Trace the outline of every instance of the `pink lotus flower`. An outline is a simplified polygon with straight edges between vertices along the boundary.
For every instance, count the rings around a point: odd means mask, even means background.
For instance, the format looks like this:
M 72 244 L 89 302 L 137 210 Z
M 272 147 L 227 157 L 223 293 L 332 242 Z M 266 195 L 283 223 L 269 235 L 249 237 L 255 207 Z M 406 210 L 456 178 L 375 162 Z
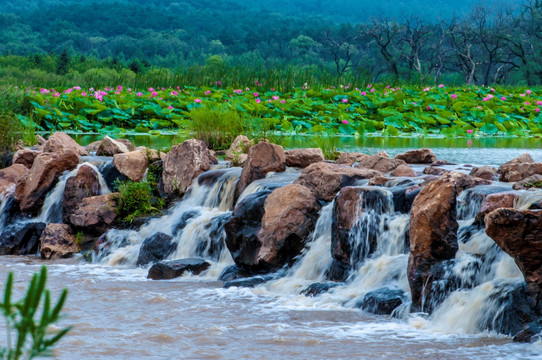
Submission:
M 495 92 L 495 89 L 493 88 L 489 89 L 492 91 L 490 92 Z
M 342 124 L 348 124 L 349 123 L 348 120 L 342 120 Z
M 286 103 L 286 100 L 282 100 L 280 101 L 282 104 Z
M 143 95 L 142 92 L 138 92 L 136 95 L 139 97 L 141 97 Z
M 272 99 L 276 101 L 277 100 L 279 100 L 279 96 L 272 96 Z
M 175 91 L 171 91 L 170 95 L 173 96 L 177 96 L 178 94 L 179 93 Z
M 451 98 L 454 99 L 458 98 L 457 97 L 457 95 L 455 94 L 451 94 Z
M 535 108 L 535 112 L 540 112 L 541 110 L 539 108 Z
M 470 130 L 470 129 L 466 131 L 468 134 L 472 134 L 473 132 L 473 130 Z
M 376 91 L 373 87 L 370 91 L 372 93 L 374 93 Z
M 537 101 L 537 105 L 542 105 L 542 101 Z
M 524 105 L 529 106 L 530 104 L 530 102 L 525 102 Z
M 87 96 L 87 94 L 84 90 L 81 94 L 83 96 Z
M 439 86 L 439 88 L 443 88 L 446 86 L 443 84 L 439 84 L 438 88 Z
M 532 91 L 530 90 L 526 90 L 526 94 L 528 95 L 532 94 Z
M 372 86 L 373 85 L 369 84 L 368 83 L 367 88 L 372 88 Z
M 158 93 L 154 91 L 150 94 L 154 97 L 155 97 L 159 94 Z
M 416 102 L 412 102 L 413 105 L 417 106 L 418 104 Z
M 81 90 L 81 87 L 79 86 L 75 86 L 74 85 L 73 90 Z
M 348 103 L 348 99 L 344 98 L 343 100 L 342 98 L 342 103 Z
M 203 101 L 199 98 L 197 98 L 193 101 L 196 103 L 200 103 Z
M 362 92 L 361 93 L 362 96 L 366 96 L 368 94 L 364 91 Z
M 506 100 L 506 97 L 502 96 L 504 97 L 501 97 L 501 100 L 504 101 Z
M 259 97 L 259 94 L 256 92 L 254 92 L 253 95 L 255 97 Z
M 154 92 L 154 88 L 151 87 L 147 90 L 150 92 Z
M 261 101 L 258 97 L 255 101 L 257 101 L 255 102 L 259 104 Z
M 427 110 L 432 110 L 431 106 L 427 106 Z
M 208 95 L 212 93 L 210 92 L 212 91 L 208 90 L 203 94 Z
M 174 109 L 173 106 L 169 105 L 168 108 L 170 110 Z

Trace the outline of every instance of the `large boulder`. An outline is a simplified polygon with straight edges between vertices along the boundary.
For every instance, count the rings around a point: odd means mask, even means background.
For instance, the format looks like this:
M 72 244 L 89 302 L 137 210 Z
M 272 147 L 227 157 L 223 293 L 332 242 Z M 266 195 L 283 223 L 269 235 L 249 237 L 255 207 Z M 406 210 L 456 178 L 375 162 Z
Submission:
M 542 175 L 538 174 L 535 174 L 515 183 L 513 186 L 514 191 L 515 190 L 522 190 L 536 188 L 542 188 Z
M 542 163 L 535 163 L 531 156 L 526 153 L 504 164 L 499 167 L 498 172 L 500 175 L 499 180 L 506 182 L 513 182 L 520 181 L 532 175 L 538 174 L 542 174 Z
M 391 176 L 398 177 L 416 177 L 417 175 L 416 171 L 414 169 L 407 165 L 400 165 L 390 173 Z
M 488 166 L 483 166 L 481 167 L 473 167 L 470 172 L 469 175 L 487 180 L 489 180 L 493 181 L 498 176 L 497 171 L 495 168 Z
M 84 198 L 100 195 L 100 184 L 98 175 L 93 168 L 87 165 L 82 165 L 78 170 L 76 175 L 69 178 L 66 182 L 64 193 L 62 206 L 63 208 L 63 222 L 69 222 L 69 217 Z
M 396 155 L 395 158 L 396 159 L 402 160 L 410 164 L 431 164 L 437 160 L 436 155 L 429 149 L 425 148 L 423 149 L 411 150 L 401 154 Z
M 351 166 L 356 163 L 362 162 L 363 161 L 369 158 L 371 156 L 361 153 L 354 153 L 342 152 L 340 156 L 337 160 L 336 163 Z
M 79 162 L 79 156 L 74 152 L 70 150 L 52 153 L 43 153 L 36 156 L 33 165 L 24 181 L 20 181 L 16 187 L 15 198 L 19 203 L 21 211 L 31 213 L 36 213 L 43 203 L 45 196 L 50 189 L 54 186 L 55 182 L 60 175 L 67 170 L 71 170 L 77 166 Z
M 519 198 L 519 193 L 514 191 L 509 191 L 505 192 L 501 192 L 487 195 L 483 201 L 479 212 L 476 216 L 476 223 L 484 223 L 485 216 L 491 212 L 497 209 L 502 208 L 514 208 L 515 203 Z
M 32 167 L 35 157 L 42 152 L 38 150 L 28 149 L 26 148 L 24 149 L 19 150 L 14 154 L 13 159 L 13 164 L 21 164 L 28 168 L 29 169 Z
M 146 154 L 144 151 L 136 150 L 129 152 L 125 153 L 121 153 L 114 155 L 113 159 L 113 163 L 115 167 L 121 174 L 125 176 L 129 179 L 133 181 L 141 181 L 144 176 L 148 166 L 148 159 Z
M 324 154 L 320 148 L 308 148 L 306 149 L 297 149 L 289 150 L 285 151 L 286 161 L 286 165 L 290 167 L 295 167 L 304 168 L 314 163 L 324 161 Z
M 163 171 L 162 176 L 165 194 L 184 194 L 193 181 L 202 173 L 210 169 L 212 165 L 218 162 L 211 154 L 204 142 L 194 139 L 190 139 L 179 145 L 173 146 L 165 158 L 163 165 Z
M 96 151 L 96 155 L 101 156 L 113 156 L 119 154 L 130 152 L 130 149 L 123 142 L 119 141 L 113 139 L 106 135 L 100 143 Z
M 349 186 L 362 179 L 369 179 L 376 176 L 384 175 L 379 171 L 367 169 L 355 169 L 347 166 L 324 162 L 320 162 L 311 165 L 304 169 L 301 174 L 295 182 L 297 184 L 302 185 L 308 188 L 315 194 L 317 198 L 326 201 L 332 201 L 335 196 L 342 187 Z
M 255 180 L 263 179 L 270 172 L 283 172 L 286 168 L 286 160 L 284 150 L 281 146 L 265 142 L 261 142 L 250 148 L 247 159 L 243 167 L 243 170 L 239 179 L 236 190 L 237 197 L 240 196 L 247 186 Z
M 385 189 L 373 187 L 344 187 L 339 192 L 335 200 L 333 210 L 332 221 L 331 252 L 334 259 L 344 264 L 348 269 L 356 266 L 359 262 L 367 257 L 376 250 L 379 232 L 380 218 L 382 214 L 392 210 L 393 204 L 391 193 Z M 362 218 L 367 221 L 358 221 Z
M 230 148 L 226 151 L 225 160 L 233 162 L 236 165 L 242 166 L 246 160 L 248 156 L 249 149 L 253 145 L 253 141 L 249 140 L 246 136 L 242 135 L 238 135 L 234 140 L 230 146 Z
M 391 159 L 384 156 L 374 155 L 369 157 L 363 161 L 359 162 L 356 166 L 358 168 L 363 168 L 376 170 L 385 173 L 387 173 L 395 169 L 401 165 L 405 165 L 408 164 L 404 161 L 399 159 Z
M 41 235 L 47 224 L 39 222 L 19 222 L 6 226 L 0 235 L 0 255 L 33 255 L 38 253 Z
M 71 224 L 76 228 L 88 233 L 99 235 L 103 234 L 113 226 L 117 218 L 116 208 L 117 202 L 116 193 L 84 198 L 77 208 L 73 212 L 73 213 L 69 218 Z
M 166 234 L 162 233 L 157 233 L 145 239 L 140 249 L 136 265 L 141 266 L 147 265 L 149 263 L 155 263 L 165 259 L 174 252 L 177 248 L 177 243 L 173 241 L 172 237 Z
M 41 235 L 40 240 L 40 251 L 42 259 L 51 260 L 70 257 L 81 250 L 79 245 L 77 244 L 76 237 L 73 233 L 69 225 L 63 224 L 48 224 L 47 226 Z
M 502 249 L 513 258 L 524 276 L 528 293 L 535 297 L 539 310 L 542 310 L 542 211 L 521 210 L 506 208 L 500 208 L 490 213 L 485 216 L 486 232 L 497 244 Z
M 415 199 L 412 207 L 410 219 L 410 254 L 408 266 L 408 278 L 412 296 L 412 304 L 413 310 L 420 310 L 425 302 L 426 311 L 431 309 L 431 294 L 432 280 L 430 276 L 431 268 L 441 262 L 454 258 L 458 249 L 457 236 L 458 224 L 456 220 L 456 198 L 459 192 L 455 183 L 449 179 L 442 178 L 430 183 L 422 189 Z
M 356 304 L 356 306 L 367 312 L 380 315 L 390 315 L 405 302 L 406 298 L 403 290 L 386 288 L 382 288 L 367 293 L 361 301 Z
M 55 132 L 48 138 L 43 147 L 43 151 L 46 152 L 56 153 L 58 152 L 71 151 L 81 156 L 88 156 L 89 154 L 86 149 L 81 146 L 76 142 L 68 135 L 64 133 L 60 132 Z
M 310 234 L 314 229 L 321 206 L 310 190 L 303 186 L 296 184 L 291 184 L 274 190 L 266 199 L 264 205 L 264 213 L 260 229 L 258 233 L 258 239 L 261 245 L 253 262 L 256 268 L 269 268 L 278 269 L 301 253 Z
M 168 261 L 164 261 L 154 264 L 150 269 L 147 278 L 155 280 L 160 280 L 171 279 L 182 276 L 185 272 L 189 272 L 195 275 L 197 275 L 209 268 L 210 264 L 203 259 L 191 258 L 186 259 L 174 260 Z
M 17 184 L 20 180 L 26 177 L 28 170 L 24 165 L 19 164 L 15 164 L 11 166 L 0 170 L 0 196 L 5 195 L 14 191 Z

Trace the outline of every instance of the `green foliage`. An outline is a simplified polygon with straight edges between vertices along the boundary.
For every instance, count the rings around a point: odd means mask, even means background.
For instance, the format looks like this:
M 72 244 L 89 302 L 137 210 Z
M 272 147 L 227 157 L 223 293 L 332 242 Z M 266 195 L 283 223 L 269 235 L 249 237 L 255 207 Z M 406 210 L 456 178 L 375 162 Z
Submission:
M 227 149 L 237 136 L 244 133 L 245 129 L 245 120 L 240 116 L 238 112 L 225 105 L 207 105 L 209 106 L 194 107 L 190 110 L 189 115 L 190 120 L 183 123 L 185 127 L 194 134 L 195 138 L 203 141 L 211 149 Z
M 59 321 L 61 311 L 68 293 L 67 289 L 63 290 L 55 306 L 51 308 L 51 296 L 49 290 L 45 289 L 47 277 L 46 267 L 43 266 L 39 274 L 34 275 L 23 299 L 17 302 L 12 301 L 13 283 L 13 273 L 9 273 L 5 287 L 3 300 L 0 304 L 0 310 L 6 321 L 7 342 L 6 347 L 0 347 L 0 358 L 8 360 L 29 359 L 39 356 L 50 356 L 52 348 L 71 328 L 64 328 L 52 334 L 49 327 Z M 38 310 L 41 306 L 41 315 L 38 315 Z
M 321 132 L 314 135 L 311 139 L 312 143 L 317 147 L 321 149 L 324 155 L 325 159 L 330 160 L 336 160 L 340 157 L 340 153 L 337 148 L 338 144 L 338 138 L 329 134 Z
M 115 185 L 118 193 L 117 198 L 117 213 L 124 222 L 132 222 L 137 218 L 155 214 L 159 214 L 161 209 L 165 206 L 164 202 L 155 191 L 156 184 L 153 179 L 148 177 L 147 181 L 137 182 L 130 181 L 118 182 Z
M 524 187 L 527 188 L 542 188 L 542 180 L 537 180 L 533 182 L 528 182 L 524 184 Z
M 68 71 L 70 60 L 66 49 L 64 49 L 60 57 L 58 58 L 56 70 L 56 74 L 61 75 L 65 75 Z

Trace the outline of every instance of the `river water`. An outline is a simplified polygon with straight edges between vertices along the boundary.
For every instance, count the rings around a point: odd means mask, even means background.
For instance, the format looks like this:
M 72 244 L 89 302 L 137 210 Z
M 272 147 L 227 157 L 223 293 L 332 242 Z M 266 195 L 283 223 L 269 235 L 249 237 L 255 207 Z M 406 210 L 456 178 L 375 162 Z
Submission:
M 107 234 L 111 246 L 107 252 L 97 255 L 90 264 L 79 257 L 46 263 L 37 257 L 0 256 L 0 289 L 9 270 L 15 273 L 15 291 L 20 297 L 32 275 L 45 263 L 49 270 L 48 286 L 56 299 L 62 288 L 69 288 L 69 293 L 61 325 L 74 328 L 57 346 L 54 355 L 56 359 L 474 359 L 542 359 L 542 340 L 531 344 L 515 344 L 511 338 L 486 329 L 484 319 L 497 319 L 502 309 L 489 301 L 522 282 L 521 274 L 511 258 L 495 246 L 482 230 L 473 232 L 460 246 L 452 273 L 460 278 L 468 278 L 474 284 L 453 292 L 437 307 L 431 316 L 407 313 L 409 290 L 406 275 L 408 250 L 405 246 L 405 233 L 408 228 L 408 216 L 394 211 L 390 191 L 385 188 L 365 188 L 379 194 L 381 201 L 372 208 L 368 205 L 351 234 L 352 243 L 360 249 L 356 265 L 346 283 L 318 296 L 308 297 L 300 293 L 310 284 L 325 281 L 325 273 L 331 260 L 330 245 L 332 204 L 323 207 L 308 246 L 293 266 L 285 270 L 279 277 L 254 288 L 231 287 L 225 290 L 217 279 L 222 270 L 234 262 L 226 249 L 210 245 L 224 240 L 223 219 L 228 216 L 239 170 L 227 170 L 213 185 L 202 185 L 195 182 L 189 195 L 162 217 L 152 220 L 137 230 L 112 231 Z M 173 280 L 155 281 L 146 279 L 148 268 L 135 266 L 144 239 L 158 232 L 168 233 L 179 246 L 169 259 L 199 256 L 205 258 L 213 265 L 200 276 L 187 275 Z M 394 316 L 372 315 L 358 309 L 355 304 L 368 292 L 383 287 L 405 291 L 407 302 Z M 440 158 L 461 163 L 500 164 L 523 152 L 519 149 L 485 149 L 473 156 L 469 149 L 441 148 Z M 465 191 L 458 199 L 462 228 L 470 225 L 481 204 Z M 254 193 L 264 189 L 292 182 L 297 175 L 294 171 L 252 183 L 245 192 Z M 55 218 L 50 210 L 62 195 L 62 189 L 54 188 L 39 219 L 48 222 Z M 371 254 L 363 240 L 370 233 L 379 239 L 378 247 Z M 532 148 L 530 152 L 537 161 L 542 160 L 542 150 Z M 179 231 L 179 220 L 188 213 L 194 214 Z M 509 185 L 500 184 L 490 191 L 496 192 Z M 532 200 L 526 195 L 521 206 Z M 0 327 L 0 344 L 5 331 Z M 73 174 L 65 174 L 60 184 Z M 471 264 L 478 264 L 474 273 Z M 352 148 L 363 151 L 368 148 Z

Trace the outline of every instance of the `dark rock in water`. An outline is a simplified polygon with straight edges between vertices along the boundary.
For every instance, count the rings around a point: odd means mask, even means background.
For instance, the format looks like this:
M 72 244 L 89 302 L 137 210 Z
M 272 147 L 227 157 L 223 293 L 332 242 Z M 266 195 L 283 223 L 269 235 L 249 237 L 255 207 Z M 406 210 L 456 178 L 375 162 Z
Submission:
M 413 186 L 409 185 L 401 186 L 394 187 L 390 189 L 393 195 L 394 207 L 395 211 L 399 212 L 403 214 L 408 214 L 410 211 L 415 198 L 421 190 L 422 188 L 420 187 L 410 191 L 408 191 Z
M 195 275 L 197 275 L 206 270 L 211 265 L 203 259 L 191 258 L 187 259 L 184 259 L 168 261 L 164 261 L 154 264 L 150 269 L 147 277 L 154 280 L 159 280 L 172 279 L 180 276 L 188 271 Z
M 166 258 L 177 249 L 177 243 L 173 242 L 173 238 L 167 234 L 161 233 L 157 233 L 145 239 L 141 247 L 136 265 L 141 266 L 145 265 L 149 263 L 155 263 L 162 260 Z
M 393 311 L 402 305 L 406 298 L 403 290 L 386 288 L 382 288 L 367 293 L 361 301 L 356 304 L 356 306 L 367 312 L 380 315 L 391 315 Z
M 129 179 L 125 175 L 121 174 L 115 167 L 113 161 L 109 161 L 100 166 L 99 170 L 107 185 L 110 190 L 114 191 L 116 188 L 115 184 L 117 180 L 121 182 Z
M 518 334 L 514 336 L 513 341 L 518 342 L 526 343 L 533 342 L 540 340 L 542 336 L 542 319 L 538 319 L 538 320 L 527 324 L 524 330 Z
M 350 266 L 339 261 L 333 258 L 332 262 L 326 272 L 326 278 L 329 280 L 342 282 L 346 281 L 349 275 L 350 271 Z
M 174 226 L 173 233 L 175 236 L 181 232 L 187 225 L 190 219 L 197 217 L 201 214 L 198 210 L 189 210 L 191 211 L 184 212 L 180 217 L 178 221 L 177 225 Z
M 15 197 L 9 197 L 5 206 L 2 214 L 0 214 L 0 228 L 2 228 L 14 223 L 16 221 L 15 219 L 19 214 L 20 216 L 20 210 L 18 205 L 14 198 Z M 3 219 L 3 224 L 2 222 Z
M 329 282 L 325 283 L 315 283 L 310 285 L 300 293 L 302 294 L 309 297 L 314 297 L 326 292 L 327 292 L 331 289 L 336 287 L 340 285 L 342 285 L 342 283 L 336 282 Z
M 225 169 L 219 169 L 215 170 L 211 170 L 204 173 L 198 176 L 197 180 L 199 185 L 204 186 L 209 186 L 209 187 L 215 184 L 221 176 L 222 176 L 229 170 Z
M 426 149 L 421 149 L 411 150 L 401 154 L 396 155 L 394 159 L 399 159 L 404 161 L 409 164 L 430 164 L 436 162 L 437 158 L 435 154 L 430 149 L 424 148 Z
M 213 218 L 205 227 L 208 235 L 205 238 L 199 239 L 196 254 L 203 257 L 218 260 L 224 247 L 225 239 L 224 225 L 231 218 L 231 214 L 227 213 Z
M 0 235 L 0 255 L 26 255 L 37 254 L 39 250 L 40 238 L 46 226 L 46 223 L 36 222 L 30 222 L 26 223 L 17 223 L 7 226 Z
M 456 165 L 455 163 L 451 163 L 445 160 L 437 160 L 430 164 L 430 166 L 435 166 L 452 165 Z
M 224 288 L 237 287 L 247 287 L 251 288 L 271 280 L 275 277 L 269 276 L 255 276 L 250 278 L 242 279 L 238 279 L 230 281 L 226 281 L 223 286 Z
M 234 265 L 227 267 L 221 274 L 218 279 L 218 281 L 230 282 L 234 280 L 246 278 L 251 276 L 252 275 L 248 272 L 235 265 Z

